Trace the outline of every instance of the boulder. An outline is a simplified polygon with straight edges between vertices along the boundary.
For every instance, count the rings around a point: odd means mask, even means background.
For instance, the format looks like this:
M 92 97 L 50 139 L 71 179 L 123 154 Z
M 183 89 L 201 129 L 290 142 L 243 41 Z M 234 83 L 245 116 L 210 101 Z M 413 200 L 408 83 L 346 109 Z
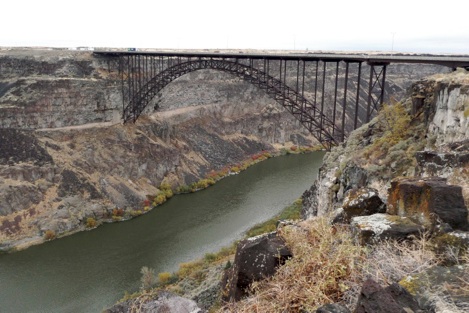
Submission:
M 448 223 L 454 229 L 460 229 L 464 230 L 468 228 L 468 211 L 465 205 L 461 186 L 447 185 L 445 178 L 433 177 L 414 177 L 412 178 L 398 178 L 392 181 L 389 191 L 388 204 L 387 213 L 396 215 L 409 217 L 415 221 L 428 227 L 433 226 L 440 222 Z
M 276 232 L 270 233 L 250 238 L 242 241 L 238 244 L 233 266 L 226 272 L 222 283 L 223 293 L 222 297 L 224 301 L 237 301 L 247 294 L 247 290 L 251 283 L 273 275 L 276 271 L 279 265 L 284 264 L 286 260 L 292 257 L 292 254 L 285 244 L 284 240 L 278 236 Z
M 423 312 L 416 300 L 405 288 L 396 283 L 393 284 L 385 288 L 382 287 L 376 282 L 371 279 L 364 282 L 354 313 L 396 313 Z
M 438 255 L 439 263 L 446 265 L 452 265 L 460 263 L 460 257 L 466 253 L 469 249 L 469 232 L 457 231 L 453 231 L 451 232 L 443 233 L 436 236 L 432 239 L 432 248 L 434 252 Z
M 404 240 L 412 237 L 413 236 L 418 236 L 424 229 L 424 227 L 415 223 L 409 218 L 389 215 L 387 214 L 378 213 L 368 216 L 353 217 L 351 222 L 352 230 L 361 244 L 371 244 L 382 239 L 391 239 Z
M 367 185 L 368 179 L 368 174 L 367 170 L 357 166 L 353 165 L 348 165 L 344 170 L 342 177 L 341 182 L 344 188 L 344 192 L 346 192 L 350 189 L 355 189 L 363 187 Z
M 349 223 L 352 218 L 356 216 L 360 216 L 369 215 L 377 213 L 385 213 L 386 209 L 385 205 L 379 196 L 378 191 L 373 188 L 359 188 L 357 189 L 352 189 L 347 192 L 344 199 L 342 207 L 342 212 L 334 218 L 333 223 L 338 222 Z
M 446 266 L 435 266 L 417 274 L 403 278 L 399 283 L 415 297 L 421 307 L 427 311 L 434 312 L 466 312 L 468 307 L 469 299 L 468 281 L 464 278 L 469 276 L 469 264 Z

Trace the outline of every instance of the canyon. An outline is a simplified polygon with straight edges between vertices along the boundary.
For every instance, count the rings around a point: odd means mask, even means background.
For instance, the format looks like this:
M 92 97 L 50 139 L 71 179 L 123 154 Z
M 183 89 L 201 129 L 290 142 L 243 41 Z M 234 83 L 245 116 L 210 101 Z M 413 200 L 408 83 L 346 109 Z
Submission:
M 0 49 L 0 177 L 0 250 L 7 251 L 21 249 L 47 240 L 87 229 L 87 220 L 91 218 L 99 223 L 112 220 L 115 210 L 123 209 L 130 214 L 141 209 L 148 196 L 157 194 L 162 183 L 174 188 L 188 185 L 206 177 L 209 173 L 239 164 L 255 155 L 263 152 L 278 153 L 293 146 L 313 146 L 319 144 L 297 121 L 264 92 L 245 82 L 220 72 L 205 70 L 190 73 L 169 84 L 156 99 L 159 109 L 148 108 L 135 124 L 122 124 L 120 118 L 122 105 L 118 67 L 112 60 L 96 57 L 91 52 L 47 49 Z M 429 65 L 408 65 L 396 64 L 389 66 L 387 77 L 389 94 L 397 99 L 405 94 L 410 82 L 436 72 L 448 72 L 447 68 Z M 332 98 L 331 89 L 325 88 L 326 97 Z M 328 80 L 332 86 L 333 75 Z

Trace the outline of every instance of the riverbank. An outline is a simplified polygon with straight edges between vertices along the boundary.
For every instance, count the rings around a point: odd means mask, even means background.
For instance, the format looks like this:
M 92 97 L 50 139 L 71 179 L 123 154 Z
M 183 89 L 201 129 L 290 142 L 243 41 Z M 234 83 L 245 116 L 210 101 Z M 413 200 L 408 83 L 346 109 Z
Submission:
M 140 206 L 128 207 L 116 207 L 111 210 L 104 211 L 105 214 L 83 217 L 79 227 L 73 229 L 65 232 L 59 233 L 52 229 L 45 229 L 38 235 L 17 240 L 5 240 L 0 243 L 0 253 L 11 253 L 23 250 L 32 246 L 60 238 L 66 237 L 82 231 L 90 231 L 104 224 L 126 221 L 147 213 L 161 205 L 176 195 L 196 192 L 212 186 L 218 181 L 231 175 L 235 175 L 260 162 L 270 158 L 292 154 L 302 154 L 320 150 L 322 146 L 300 146 L 292 145 L 288 147 L 280 146 L 274 150 L 257 153 L 242 161 L 228 165 L 217 171 L 213 170 L 209 171 L 206 177 L 202 178 L 197 181 L 187 185 L 172 186 L 168 183 L 164 181 L 156 189 L 156 194 L 146 196 L 146 200 L 141 201 Z
M 193 261 L 180 264 L 178 270 L 174 272 L 164 272 L 156 273 L 153 268 L 142 267 L 141 274 L 141 283 L 140 290 L 132 292 L 125 292 L 123 298 L 119 300 L 118 306 L 125 311 L 125 302 L 133 305 L 157 298 L 162 291 L 169 291 L 185 298 L 196 300 L 198 305 L 205 310 L 215 311 L 222 306 L 221 297 L 221 287 L 220 283 L 224 274 L 225 270 L 231 267 L 235 256 L 237 243 L 243 238 L 237 240 L 228 246 L 223 248 L 217 252 L 205 254 L 203 258 Z M 273 217 L 250 228 L 245 234 L 244 239 L 275 231 L 279 221 L 299 221 L 301 217 L 302 203 L 300 198 Z M 114 312 L 112 308 L 105 312 Z

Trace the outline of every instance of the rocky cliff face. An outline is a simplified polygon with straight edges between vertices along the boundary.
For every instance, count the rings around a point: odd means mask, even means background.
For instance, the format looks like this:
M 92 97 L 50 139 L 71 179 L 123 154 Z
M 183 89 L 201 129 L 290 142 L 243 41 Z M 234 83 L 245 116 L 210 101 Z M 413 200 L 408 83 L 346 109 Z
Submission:
M 0 50 L 0 245 L 1 249 L 20 248 L 43 241 L 48 232 L 59 236 L 84 229 L 88 218 L 99 220 L 111 218 L 116 208 L 140 209 L 147 195 L 154 195 L 162 182 L 175 186 L 192 183 L 205 176 L 208 172 L 238 163 L 263 150 L 272 151 L 291 145 L 312 145 L 316 142 L 293 118 L 263 92 L 248 84 L 221 73 L 209 70 L 194 72 L 180 78 L 168 85 L 155 100 L 161 109 L 156 113 L 150 107 L 135 125 L 120 124 L 121 105 L 120 82 L 116 63 L 111 59 L 94 57 L 90 52 L 55 50 Z M 391 89 L 402 93 L 408 81 L 397 79 L 403 76 L 421 77 L 436 69 L 432 66 L 417 67 L 396 65 L 388 70 Z
M 305 204 L 303 214 L 307 218 L 312 216 L 325 214 L 334 210 L 341 206 L 347 191 L 355 188 L 366 187 L 377 188 L 381 198 L 386 199 L 391 179 L 398 176 L 440 176 L 448 179 L 448 183 L 462 186 L 466 207 L 469 203 L 469 135 L 468 131 L 469 115 L 469 73 L 462 69 L 450 74 L 436 75 L 415 83 L 412 88 L 412 95 L 403 102 L 404 111 L 391 112 L 397 118 L 389 120 L 384 116 L 379 116 L 353 133 L 344 144 L 334 148 L 326 155 L 317 181 L 304 195 Z M 398 129 L 392 126 L 404 121 L 401 128 L 402 134 L 398 134 Z
M 210 108 L 198 107 L 180 112 L 169 111 L 141 118 L 137 125 L 105 124 L 30 131 L 23 130 L 1 129 L 2 145 L 0 160 L 0 174 L 2 178 L 0 185 L 0 223 L 1 239 L 4 246 L 9 247 L 22 239 L 33 237 L 35 241 L 41 241 L 46 231 L 51 230 L 58 235 L 86 228 L 86 219 L 91 217 L 98 221 L 111 217 L 114 208 L 123 208 L 141 210 L 147 195 L 156 195 L 160 183 L 165 182 L 172 186 L 187 185 L 205 177 L 210 170 L 219 170 L 230 165 L 236 165 L 262 151 L 273 151 L 284 145 L 312 145 L 312 139 L 296 124 L 296 130 L 290 131 L 295 123 L 275 109 L 266 106 L 262 112 L 228 118 L 218 119 L 218 114 L 209 113 Z

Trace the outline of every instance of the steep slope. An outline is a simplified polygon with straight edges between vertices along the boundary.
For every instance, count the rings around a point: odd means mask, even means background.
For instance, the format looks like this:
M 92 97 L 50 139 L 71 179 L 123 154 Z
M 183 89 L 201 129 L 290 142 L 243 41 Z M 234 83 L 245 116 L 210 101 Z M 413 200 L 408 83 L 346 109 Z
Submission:
M 335 148 L 326 156 L 317 181 L 304 195 L 305 204 L 303 213 L 305 217 L 325 214 L 341 206 L 346 191 L 353 188 L 372 187 L 379 191 L 381 198 L 386 199 L 391 179 L 400 176 L 441 176 L 447 178 L 449 183 L 462 186 L 466 205 L 469 204 L 469 132 L 469 73 L 463 69 L 449 74 L 438 74 L 416 83 L 412 86 L 412 95 L 399 105 L 389 109 L 388 114 L 374 120 L 353 132 L 346 143 Z

